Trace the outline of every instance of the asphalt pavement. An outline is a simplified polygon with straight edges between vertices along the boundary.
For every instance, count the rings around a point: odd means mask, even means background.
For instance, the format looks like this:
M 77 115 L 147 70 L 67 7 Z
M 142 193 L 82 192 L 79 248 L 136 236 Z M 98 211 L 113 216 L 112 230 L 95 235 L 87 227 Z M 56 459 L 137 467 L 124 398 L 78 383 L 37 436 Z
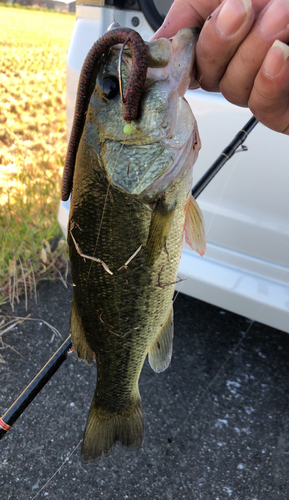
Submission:
M 53 500 L 72 499 L 89 500 L 93 499 L 212 500 L 271 500 L 289 499 L 289 338 L 287 334 L 189 297 L 179 294 L 175 302 L 175 333 L 173 357 L 170 367 L 161 374 L 154 373 L 146 361 L 139 381 L 145 417 L 145 436 L 143 448 L 136 452 L 125 451 L 118 444 L 110 457 L 88 465 L 82 465 L 80 455 L 81 441 L 89 407 L 95 389 L 96 366 L 88 367 L 72 354 L 14 425 L 0 443 L 0 500 L 45 499 Z M 31 313 L 31 319 L 4 335 L 3 339 L 11 347 L 1 351 L 6 363 L 0 364 L 0 415 L 2 415 L 69 334 L 70 301 L 72 288 L 71 280 L 67 290 L 61 282 L 46 281 L 39 287 L 37 304 L 30 297 L 26 313 L 24 299 L 17 305 L 14 314 L 21 317 Z M 44 321 L 59 329 L 63 339 L 54 334 Z

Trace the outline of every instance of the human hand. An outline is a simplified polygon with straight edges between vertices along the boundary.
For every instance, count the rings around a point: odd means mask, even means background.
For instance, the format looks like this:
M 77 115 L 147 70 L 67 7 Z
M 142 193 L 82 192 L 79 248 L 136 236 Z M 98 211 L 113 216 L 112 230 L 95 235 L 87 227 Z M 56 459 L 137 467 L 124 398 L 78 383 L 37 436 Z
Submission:
M 194 26 L 202 28 L 196 49 L 196 64 L 195 71 L 198 84 L 194 88 L 199 86 L 208 91 L 220 91 L 228 101 L 239 106 L 249 107 L 257 119 L 270 128 L 289 135 L 289 48 L 286 44 L 289 40 L 289 0 L 224 0 L 221 4 L 219 0 L 175 0 L 162 25 L 153 38 L 170 37 L 176 34 L 179 29 Z

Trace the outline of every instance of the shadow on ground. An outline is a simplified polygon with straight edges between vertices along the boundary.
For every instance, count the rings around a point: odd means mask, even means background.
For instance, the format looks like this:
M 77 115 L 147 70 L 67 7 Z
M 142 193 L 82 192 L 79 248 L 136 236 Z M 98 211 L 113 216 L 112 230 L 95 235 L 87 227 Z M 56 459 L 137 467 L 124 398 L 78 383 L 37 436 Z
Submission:
M 59 500 L 77 498 L 83 500 L 99 499 L 208 500 L 269 500 L 289 498 L 289 395 L 288 391 L 289 369 L 289 335 L 279 331 L 249 320 L 194 299 L 179 294 L 175 303 L 175 329 L 174 352 L 171 366 L 162 374 L 153 373 L 146 361 L 140 380 L 140 386 L 145 416 L 145 438 L 143 448 L 137 452 L 126 452 L 118 445 L 110 457 L 91 465 L 83 466 L 80 459 L 80 446 L 69 456 L 81 440 L 88 411 L 95 387 L 96 369 L 78 362 L 74 353 L 66 361 L 0 443 L 0 484 L 1 498 L 6 500 L 39 499 Z M 6 334 L 4 340 L 18 352 L 9 348 L 2 352 L 6 363 L 0 365 L 0 416 L 5 411 L 69 334 L 71 286 L 66 290 L 61 282 L 46 282 L 38 288 L 38 303 L 29 302 L 28 313 L 39 321 L 27 321 L 14 330 Z M 51 324 L 61 332 L 62 338 L 54 337 L 42 320 Z M 15 315 L 26 316 L 25 305 L 22 301 L 16 308 Z

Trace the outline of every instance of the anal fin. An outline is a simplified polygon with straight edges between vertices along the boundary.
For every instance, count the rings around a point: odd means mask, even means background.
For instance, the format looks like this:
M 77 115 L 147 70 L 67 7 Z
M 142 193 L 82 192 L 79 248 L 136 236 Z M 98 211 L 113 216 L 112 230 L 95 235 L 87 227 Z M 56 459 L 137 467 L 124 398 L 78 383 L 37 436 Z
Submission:
M 189 244 L 192 249 L 197 251 L 202 257 L 206 250 L 206 237 L 204 227 L 204 218 L 202 213 L 196 201 L 191 194 L 188 204 L 186 212 L 185 231 L 185 241 Z
M 150 348 L 148 358 L 151 366 L 155 372 L 159 373 L 163 371 L 167 368 L 170 363 L 172 355 L 173 335 L 173 306 L 171 305 L 165 321 L 162 326 L 160 331 Z

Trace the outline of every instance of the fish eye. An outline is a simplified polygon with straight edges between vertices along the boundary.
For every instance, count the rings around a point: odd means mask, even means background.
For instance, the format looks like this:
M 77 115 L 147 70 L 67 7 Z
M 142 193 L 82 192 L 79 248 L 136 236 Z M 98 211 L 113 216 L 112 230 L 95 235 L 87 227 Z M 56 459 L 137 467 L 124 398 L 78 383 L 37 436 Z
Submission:
M 111 100 L 115 98 L 119 93 L 119 84 L 118 79 L 114 76 L 109 76 L 103 79 L 101 86 L 103 91 L 103 93 L 104 97 L 109 100 Z

